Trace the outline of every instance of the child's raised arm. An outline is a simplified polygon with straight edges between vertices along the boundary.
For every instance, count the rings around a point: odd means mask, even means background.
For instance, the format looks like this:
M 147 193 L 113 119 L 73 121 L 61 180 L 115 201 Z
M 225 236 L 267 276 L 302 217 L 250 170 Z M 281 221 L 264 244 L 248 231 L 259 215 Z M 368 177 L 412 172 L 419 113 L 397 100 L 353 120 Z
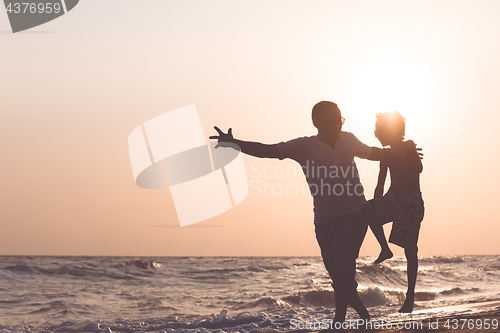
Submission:
M 383 196 L 384 186 L 387 174 L 388 166 L 387 162 L 386 162 L 382 160 L 379 167 L 380 168 L 379 173 L 377 185 L 374 192 L 374 198 L 375 198 Z

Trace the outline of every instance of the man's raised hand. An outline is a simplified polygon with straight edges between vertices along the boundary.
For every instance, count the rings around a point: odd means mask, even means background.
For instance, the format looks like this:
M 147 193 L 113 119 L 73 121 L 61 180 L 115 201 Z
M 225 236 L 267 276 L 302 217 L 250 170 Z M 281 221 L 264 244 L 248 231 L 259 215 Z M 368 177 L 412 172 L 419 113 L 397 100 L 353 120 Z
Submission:
M 222 147 L 231 147 L 233 146 L 229 144 L 234 142 L 234 139 L 232 133 L 232 128 L 229 128 L 227 134 L 223 132 L 216 126 L 214 126 L 214 128 L 218 133 L 220 135 L 210 136 L 209 139 L 217 139 L 218 141 L 217 146 L 216 144 L 215 148 Z

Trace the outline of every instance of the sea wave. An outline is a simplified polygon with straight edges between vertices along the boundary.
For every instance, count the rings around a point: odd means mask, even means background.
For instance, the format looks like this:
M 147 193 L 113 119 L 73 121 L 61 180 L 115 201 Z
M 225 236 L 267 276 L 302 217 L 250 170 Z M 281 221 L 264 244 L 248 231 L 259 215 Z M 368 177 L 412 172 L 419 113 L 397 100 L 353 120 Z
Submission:
M 68 276 L 86 278 L 93 278 L 97 279 L 102 278 L 121 279 L 135 279 L 146 276 L 154 270 L 162 267 L 161 264 L 153 261 L 137 260 L 131 260 L 108 266 L 104 265 L 96 265 L 92 263 L 85 262 L 81 263 L 64 263 L 57 265 L 52 265 L 43 267 L 34 265 L 18 264 L 0 267 L 0 277 L 8 278 L 8 274 L 21 275 L 27 275 Z
M 184 332 L 195 331 L 204 331 L 204 329 L 214 330 L 221 329 L 232 329 L 237 328 L 244 332 L 263 329 L 270 326 L 284 325 L 289 325 L 284 319 L 280 320 L 275 319 L 271 320 L 266 313 L 253 314 L 249 312 L 242 312 L 235 316 L 228 316 L 226 310 L 222 310 L 219 315 L 199 316 L 190 320 L 180 321 L 176 318 L 153 318 L 138 320 L 122 320 L 107 322 L 100 322 L 88 320 L 82 322 L 72 321 L 64 322 L 58 325 L 45 326 L 43 332 L 71 332 L 75 333 L 84 332 L 90 332 L 94 333 L 103 332 L 132 332 L 136 331 L 147 332 L 158 332 L 164 330 L 170 331 L 179 329 Z M 0 328 L 5 332 L 15 332 L 19 327 L 4 325 L 0 325 Z M 24 329 L 36 328 L 32 327 L 21 327 Z
M 298 292 L 287 296 L 277 297 L 263 297 L 257 300 L 249 302 L 239 302 L 230 308 L 234 310 L 252 309 L 269 310 L 273 310 L 284 307 L 282 306 L 316 308 L 320 307 L 329 308 L 335 308 L 335 295 L 333 290 L 316 290 L 310 291 Z M 371 287 L 359 288 L 358 291 L 359 295 L 366 307 L 372 307 L 390 305 L 402 305 L 405 299 L 405 294 L 402 290 L 382 288 L 377 286 L 369 286 Z M 453 288 L 449 289 L 432 291 L 417 291 L 415 294 L 415 301 L 422 302 L 469 294 L 480 293 L 482 290 L 478 288 Z
M 392 268 L 386 265 L 379 265 L 367 264 L 365 265 L 358 265 L 356 277 L 359 283 L 370 285 L 372 284 L 386 286 L 394 286 L 401 285 L 406 283 L 406 272 L 396 268 Z
M 421 258 L 418 260 L 422 263 L 429 264 L 457 264 L 462 263 L 465 261 L 464 257 L 458 256 L 433 256 L 429 257 Z
M 0 268 L 2 270 L 11 272 L 15 273 L 26 274 L 31 274 L 29 275 L 35 274 L 39 274 L 40 272 L 36 269 L 27 265 L 21 264 L 17 264 L 19 265 L 13 265 Z
M 359 291 L 360 297 L 364 301 L 365 306 L 369 307 L 386 305 L 403 304 L 405 297 L 405 293 L 400 290 L 389 289 L 372 286 L 373 287 L 364 288 Z M 459 287 L 435 291 L 419 291 L 415 292 L 415 301 L 419 302 L 423 302 L 458 296 L 463 296 L 463 295 L 480 293 L 482 290 L 478 288 L 457 288 Z

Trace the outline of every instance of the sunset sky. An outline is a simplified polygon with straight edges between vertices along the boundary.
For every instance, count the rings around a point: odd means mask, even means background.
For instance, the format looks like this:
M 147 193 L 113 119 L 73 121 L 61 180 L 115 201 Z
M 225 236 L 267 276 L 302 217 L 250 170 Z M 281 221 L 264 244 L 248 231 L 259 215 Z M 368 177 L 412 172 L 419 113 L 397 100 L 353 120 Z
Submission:
M 169 190 L 146 190 L 135 185 L 126 138 L 134 128 L 157 115 L 195 103 L 206 136 L 215 135 L 214 124 L 225 131 L 231 126 L 237 139 L 273 143 L 316 134 L 309 115 L 314 104 L 324 99 L 337 102 L 346 120 L 343 130 L 354 133 L 365 144 L 381 147 L 373 133 L 376 112 L 398 110 L 407 120 L 406 138 L 417 142 L 425 154 L 421 184 L 426 210 L 419 241 L 420 255 L 499 254 L 500 214 L 499 192 L 500 100 L 500 1 L 346 1 L 251 1 L 83 0 L 67 15 L 25 32 L 12 34 L 6 12 L 0 9 L 0 255 L 24 255 L 295 256 L 320 254 L 314 234 L 312 202 L 310 195 L 265 195 L 263 183 L 306 185 L 297 162 L 244 157 L 250 189 L 247 198 L 232 210 L 193 226 L 180 228 Z M 378 163 L 356 159 L 367 198 L 371 200 L 378 171 Z M 372 233 L 368 232 L 360 254 L 375 256 L 380 251 Z M 282 177 L 273 174 L 281 169 L 298 171 Z

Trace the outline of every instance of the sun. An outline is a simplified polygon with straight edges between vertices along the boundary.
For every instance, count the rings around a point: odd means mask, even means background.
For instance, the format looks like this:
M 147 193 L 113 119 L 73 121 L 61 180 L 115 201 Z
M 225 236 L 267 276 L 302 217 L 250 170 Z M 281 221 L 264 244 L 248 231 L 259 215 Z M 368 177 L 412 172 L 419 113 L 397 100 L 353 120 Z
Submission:
M 395 50 L 388 50 L 366 56 L 354 66 L 347 80 L 346 89 L 346 95 L 350 110 L 366 126 L 372 128 L 374 123 L 376 113 L 398 110 L 407 120 L 407 127 L 411 132 L 415 130 L 420 132 L 424 129 L 434 102 L 434 92 L 432 79 L 425 67 L 418 60 L 403 52 Z

